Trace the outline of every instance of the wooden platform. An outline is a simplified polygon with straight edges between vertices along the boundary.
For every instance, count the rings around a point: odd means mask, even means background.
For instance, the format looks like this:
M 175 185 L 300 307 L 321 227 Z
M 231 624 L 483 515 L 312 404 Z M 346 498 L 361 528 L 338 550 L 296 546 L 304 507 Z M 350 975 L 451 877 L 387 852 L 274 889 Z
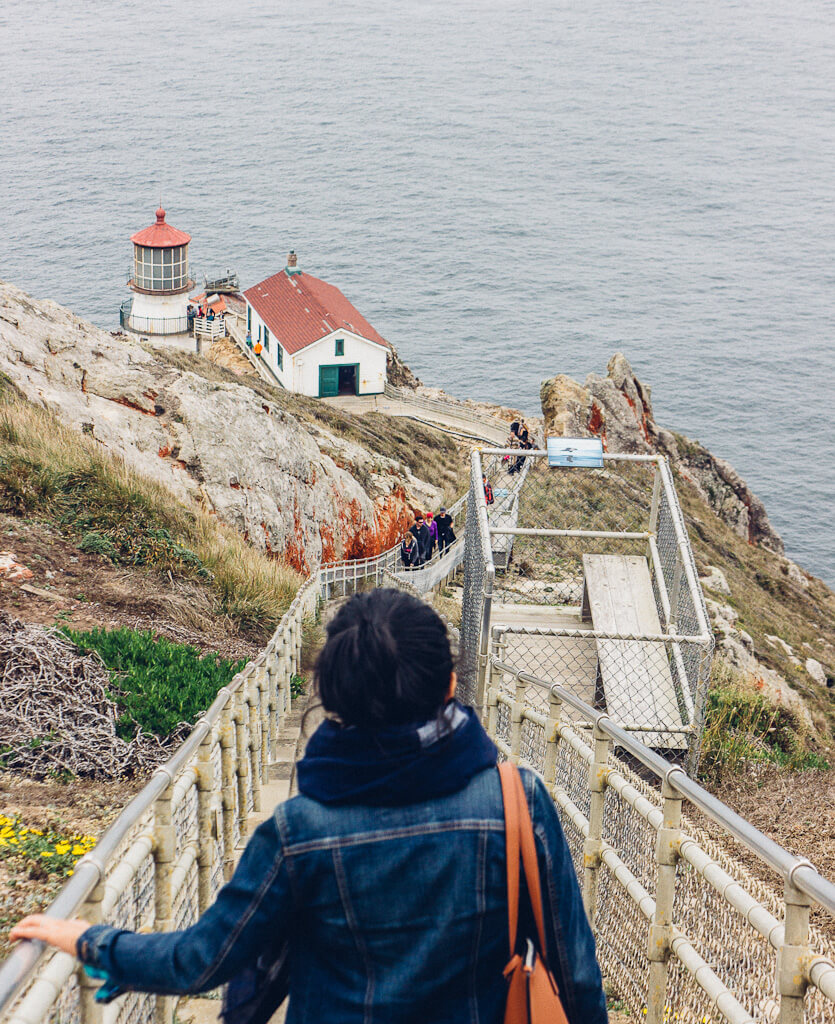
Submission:
M 598 640 L 597 644 L 599 675 L 607 712 L 616 724 L 654 730 L 640 733 L 639 738 L 648 746 L 667 749 L 685 749 L 686 736 L 671 731 L 688 724 L 682 720 L 665 644 L 643 640 Z M 591 621 L 595 632 L 638 635 L 656 635 L 663 632 L 656 607 L 648 565 L 645 557 L 630 555 L 583 555 L 585 577 L 582 612 L 585 621 Z

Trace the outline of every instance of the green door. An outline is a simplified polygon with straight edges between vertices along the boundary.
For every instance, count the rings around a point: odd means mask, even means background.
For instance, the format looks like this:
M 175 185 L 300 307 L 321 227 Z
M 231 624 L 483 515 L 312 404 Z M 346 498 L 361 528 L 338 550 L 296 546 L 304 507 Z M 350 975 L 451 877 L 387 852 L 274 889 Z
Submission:
M 339 391 L 339 365 L 320 365 L 319 372 L 319 397 L 330 397 L 338 395 Z

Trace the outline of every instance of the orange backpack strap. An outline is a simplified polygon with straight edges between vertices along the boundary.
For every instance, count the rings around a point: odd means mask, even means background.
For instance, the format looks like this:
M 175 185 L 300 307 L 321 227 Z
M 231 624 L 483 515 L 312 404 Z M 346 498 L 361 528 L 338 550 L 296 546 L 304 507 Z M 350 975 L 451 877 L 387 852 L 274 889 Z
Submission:
M 548 956 L 545 935 L 539 870 L 532 821 L 521 775 L 514 765 L 514 773 L 518 794 L 518 801 L 520 821 L 519 827 L 522 862 L 524 867 L 526 883 L 537 929 L 541 953 L 544 959 Z
M 519 791 L 516 781 L 519 776 L 515 765 L 509 762 L 503 762 L 498 767 L 501 782 L 505 822 L 507 891 L 510 956 L 514 956 L 517 936 L 519 904 L 520 862 L 520 840 L 518 795 Z

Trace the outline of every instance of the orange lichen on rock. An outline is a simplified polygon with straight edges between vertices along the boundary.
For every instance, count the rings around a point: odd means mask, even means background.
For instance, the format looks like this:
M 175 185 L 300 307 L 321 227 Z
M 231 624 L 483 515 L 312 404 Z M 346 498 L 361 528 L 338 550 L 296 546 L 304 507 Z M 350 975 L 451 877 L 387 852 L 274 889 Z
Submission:
M 588 424 L 588 428 L 591 433 L 601 438 L 604 450 L 606 450 L 607 446 L 605 423 L 604 417 L 601 408 L 594 402 L 592 401 Z

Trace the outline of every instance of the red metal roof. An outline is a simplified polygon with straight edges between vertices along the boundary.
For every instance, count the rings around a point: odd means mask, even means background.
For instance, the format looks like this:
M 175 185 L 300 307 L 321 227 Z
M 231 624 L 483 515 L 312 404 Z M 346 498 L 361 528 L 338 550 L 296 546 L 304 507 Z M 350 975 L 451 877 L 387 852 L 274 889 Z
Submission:
M 243 292 L 246 298 L 287 352 L 293 354 L 314 343 L 334 331 L 347 330 L 372 342 L 388 348 L 388 343 L 368 322 L 349 301 L 338 288 L 308 274 L 295 272 L 291 276 L 284 270 Z
M 164 248 L 189 244 L 191 236 L 165 223 L 165 209 L 159 208 L 156 212 L 156 223 L 133 235 L 130 240 L 137 245 L 153 248 Z

